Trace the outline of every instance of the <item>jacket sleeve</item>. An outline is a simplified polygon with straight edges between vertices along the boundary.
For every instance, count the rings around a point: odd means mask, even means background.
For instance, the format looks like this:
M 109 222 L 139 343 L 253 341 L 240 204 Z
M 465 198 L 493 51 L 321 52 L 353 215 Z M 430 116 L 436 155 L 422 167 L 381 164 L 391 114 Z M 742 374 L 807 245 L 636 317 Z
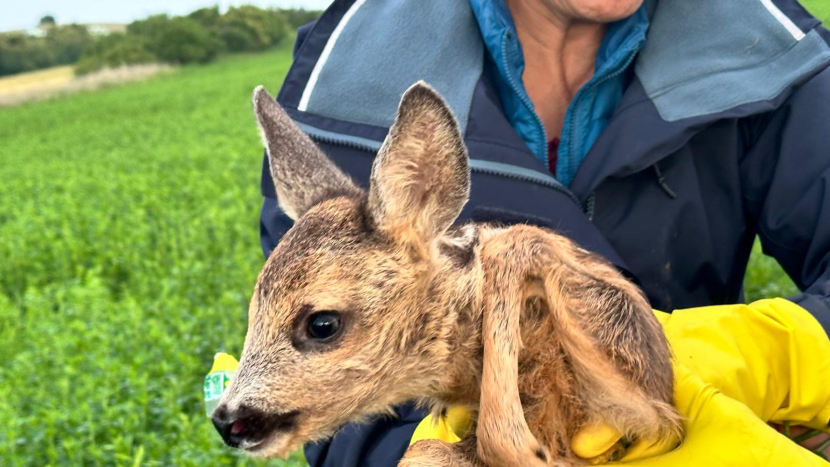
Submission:
M 830 332 L 830 67 L 797 88 L 777 110 L 750 120 L 747 130 L 749 149 L 740 163 L 744 196 L 747 209 L 754 221 L 765 253 L 776 259 L 803 293 L 789 298 L 813 314 L 826 331 Z
M 316 23 L 316 20 L 301 26 L 297 30 L 297 34 L 293 49 L 292 55 L 295 59 L 300 49 L 308 35 Z
M 349 424 L 344 427 L 331 440 L 321 443 L 306 445 L 305 454 L 310 467 L 396 467 L 409 445 L 416 428 L 427 415 L 425 411 L 408 404 L 395 409 L 396 417 L 380 417 L 366 424 Z

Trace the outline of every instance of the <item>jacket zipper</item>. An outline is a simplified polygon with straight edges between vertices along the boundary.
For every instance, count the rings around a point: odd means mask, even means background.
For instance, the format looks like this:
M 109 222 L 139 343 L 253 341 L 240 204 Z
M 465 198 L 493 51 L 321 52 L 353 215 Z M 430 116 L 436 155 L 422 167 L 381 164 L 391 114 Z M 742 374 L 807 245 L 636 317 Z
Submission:
M 569 190 L 560 184 L 546 181 L 516 173 L 496 169 L 479 167 L 471 165 L 469 169 L 473 172 L 504 177 L 533 183 L 553 189 L 565 195 L 575 204 L 581 208 L 582 206 L 577 197 Z M 314 134 L 307 134 L 311 139 L 319 143 L 331 144 L 363 151 L 373 155 L 377 153 L 377 148 L 366 144 L 333 137 Z
M 576 137 L 576 133 L 577 129 L 574 120 L 575 116 L 582 107 L 582 96 L 587 92 L 591 91 L 601 84 L 622 74 L 629 67 L 636 57 L 640 48 L 638 47 L 631 52 L 623 63 L 612 73 L 605 76 L 601 79 L 593 83 L 588 87 L 579 90 L 576 99 L 578 103 L 570 114 L 568 123 L 570 128 L 570 144 L 568 157 L 569 159 L 569 165 L 572 165 L 573 156 L 577 148 L 578 141 Z
M 509 83 L 515 94 L 519 97 L 521 101 L 531 113 L 533 115 L 537 128 L 542 133 L 542 139 L 541 143 L 544 147 L 537 148 L 538 154 L 542 154 L 544 158 L 544 163 L 545 167 L 549 167 L 549 155 L 547 149 L 547 137 L 545 128 L 539 116 L 535 111 L 532 103 L 524 90 L 521 88 L 511 72 L 507 58 L 507 53 L 508 41 L 511 35 L 510 30 L 503 35 L 502 48 L 502 64 L 506 72 Z
M 375 154 L 379 149 L 368 144 L 365 144 L 343 138 L 338 138 L 331 136 L 327 136 L 309 133 L 308 131 L 304 131 L 314 142 L 337 145 L 343 147 L 352 148 Z
M 625 61 L 612 73 L 593 83 L 586 89 L 591 90 L 603 83 L 620 75 L 629 67 L 636 57 L 640 48 L 639 45 L 630 53 Z M 569 116 L 570 134 L 570 140 L 569 163 L 571 162 L 577 142 L 576 135 L 576 125 L 573 124 L 574 115 L 581 106 L 581 100 L 574 110 Z M 588 217 L 593 223 L 595 212 L 595 195 L 592 191 L 588 196 L 583 210 Z M 584 88 L 578 92 L 580 100 L 583 94 Z

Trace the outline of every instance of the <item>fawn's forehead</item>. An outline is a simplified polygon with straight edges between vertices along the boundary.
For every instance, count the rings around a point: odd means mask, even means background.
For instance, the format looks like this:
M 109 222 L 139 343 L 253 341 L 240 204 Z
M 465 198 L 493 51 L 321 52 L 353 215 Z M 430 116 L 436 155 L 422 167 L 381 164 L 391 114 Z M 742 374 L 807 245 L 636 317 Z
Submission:
M 283 237 L 264 266 L 260 279 L 260 287 L 264 292 L 300 288 L 305 286 L 325 268 L 336 267 L 335 260 L 349 258 L 354 259 L 365 253 L 373 235 L 366 218 L 363 199 L 337 198 L 320 203 L 303 215 Z

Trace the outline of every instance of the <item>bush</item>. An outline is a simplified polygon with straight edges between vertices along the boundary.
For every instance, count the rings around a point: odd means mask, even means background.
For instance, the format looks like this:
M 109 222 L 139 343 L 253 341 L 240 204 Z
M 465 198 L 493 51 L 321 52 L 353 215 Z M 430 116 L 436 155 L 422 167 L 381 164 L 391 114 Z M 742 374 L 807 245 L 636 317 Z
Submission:
M 76 24 L 62 26 L 53 26 L 48 28 L 46 36 L 46 44 L 54 54 L 56 65 L 70 64 L 77 62 L 85 50 L 93 45 L 94 40 L 87 28 Z
M 85 27 L 77 25 L 67 25 L 65 26 L 49 26 L 45 37 L 36 37 L 21 33 L 12 33 L 0 34 L 0 75 L 7 75 L 76 62 L 85 50 L 93 44 L 94 40 Z
M 0 34 L 0 75 L 6 75 L 24 72 L 53 66 L 56 62 L 54 51 L 49 48 L 43 38 L 32 37 L 22 33 Z
M 134 35 L 142 39 L 146 45 L 147 50 L 160 60 L 168 63 L 185 64 L 197 62 L 202 63 L 207 62 L 214 58 L 221 49 L 222 45 L 217 38 L 211 36 L 207 30 L 196 20 L 186 17 L 175 17 L 171 18 L 166 15 L 156 15 L 143 20 L 137 21 L 130 24 L 127 29 L 128 35 Z
M 217 6 L 198 9 L 186 16 L 196 21 L 206 29 L 213 33 L 217 32 L 220 25 L 221 14 Z
M 124 65 L 155 62 L 158 58 L 148 50 L 142 39 L 134 35 L 122 34 L 113 34 L 101 38 L 92 49 L 85 53 L 77 63 L 75 67 L 76 74 L 86 74 L 107 67 L 114 68 Z
M 280 10 L 283 16 L 292 30 L 295 30 L 301 26 L 313 22 L 319 17 L 322 12 L 321 11 L 290 8 L 292 9 L 284 9 Z
M 264 10 L 253 6 L 247 5 L 239 7 L 232 7 L 221 17 L 220 28 L 220 35 L 227 49 L 234 52 L 262 50 L 277 44 L 286 36 L 288 27 L 286 21 L 278 10 Z

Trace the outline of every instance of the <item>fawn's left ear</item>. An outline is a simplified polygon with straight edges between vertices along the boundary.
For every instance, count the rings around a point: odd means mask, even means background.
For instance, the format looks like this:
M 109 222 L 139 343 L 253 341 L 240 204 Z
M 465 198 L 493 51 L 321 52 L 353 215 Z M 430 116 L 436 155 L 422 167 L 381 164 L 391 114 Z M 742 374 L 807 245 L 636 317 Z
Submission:
M 427 243 L 442 235 L 455 221 L 469 197 L 470 177 L 467 152 L 457 123 L 450 109 L 441 96 L 424 82 L 418 82 L 405 92 L 399 105 L 396 118 L 374 162 L 372 170 L 369 194 L 369 211 L 379 229 L 400 240 L 405 238 Z
M 277 194 L 279 205 L 291 219 L 296 220 L 317 203 L 339 196 L 359 196 L 362 192 L 314 143 L 301 129 L 296 126 L 286 112 L 260 85 L 254 91 L 252 100 L 255 114 L 268 155 L 270 170 Z

